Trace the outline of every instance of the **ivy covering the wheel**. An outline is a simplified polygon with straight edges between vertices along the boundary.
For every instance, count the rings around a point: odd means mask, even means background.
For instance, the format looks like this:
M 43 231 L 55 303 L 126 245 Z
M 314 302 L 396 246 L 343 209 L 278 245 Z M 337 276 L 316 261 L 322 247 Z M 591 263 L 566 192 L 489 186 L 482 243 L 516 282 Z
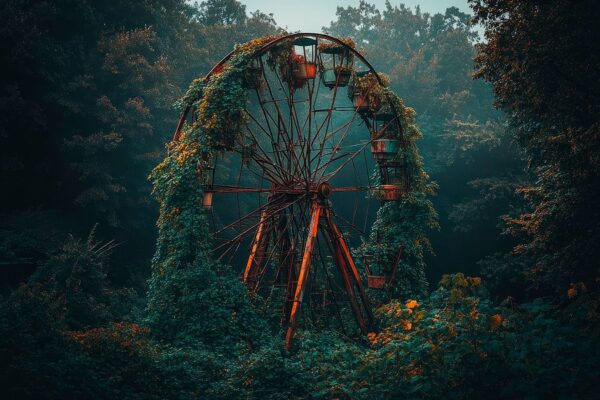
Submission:
M 223 297 L 221 306 L 228 304 L 231 315 L 223 316 L 233 328 L 228 330 L 235 340 L 243 341 L 261 327 L 241 283 L 224 272 L 230 268 L 214 261 L 210 251 L 208 218 L 202 206 L 203 189 L 201 183 L 215 153 L 231 150 L 238 139 L 243 126 L 247 121 L 244 113 L 248 97 L 248 89 L 245 83 L 245 70 L 259 51 L 267 44 L 280 37 L 269 36 L 238 45 L 226 63 L 216 68 L 208 78 L 196 79 L 177 105 L 181 111 L 189 108 L 196 118 L 184 124 L 179 138 L 168 145 L 166 157 L 153 171 L 150 177 L 154 186 L 153 192 L 160 205 L 160 215 L 157 223 L 159 231 L 156 253 L 153 260 L 149 305 L 150 319 L 158 329 L 176 334 L 185 331 L 185 327 L 168 325 L 169 315 L 178 314 L 181 309 L 174 309 L 174 297 L 188 298 L 189 302 L 198 301 L 194 294 L 197 285 L 217 285 L 220 291 L 239 295 Z M 375 89 L 384 96 L 383 108 L 397 115 L 401 129 L 402 157 L 405 161 L 411 190 L 399 201 L 388 202 L 379 209 L 369 237 L 357 252 L 369 251 L 375 256 L 373 267 L 388 273 L 393 269 L 398 251 L 402 248 L 403 256 L 397 269 L 396 280 L 388 285 L 385 297 L 404 298 L 424 295 L 427 290 L 424 268 L 423 253 L 428 247 L 427 230 L 437 226 L 435 210 L 427 197 L 436 190 L 423 168 L 416 144 L 420 134 L 414 122 L 415 112 L 388 88 L 379 86 Z M 285 70 L 292 47 L 292 41 L 283 40 L 269 50 L 268 67 Z M 189 327 L 196 326 L 198 315 L 188 315 Z M 198 283 L 199 270 L 209 274 Z M 209 315 L 211 306 L 203 302 Z M 186 281 L 185 277 L 192 277 L 195 283 Z

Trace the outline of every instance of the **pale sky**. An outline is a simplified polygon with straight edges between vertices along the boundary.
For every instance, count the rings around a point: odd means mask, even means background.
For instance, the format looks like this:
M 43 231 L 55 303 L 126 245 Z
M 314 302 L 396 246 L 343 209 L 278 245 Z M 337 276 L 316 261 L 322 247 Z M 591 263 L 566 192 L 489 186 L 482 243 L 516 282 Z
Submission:
M 335 14 L 337 6 L 346 7 L 350 5 L 355 6 L 359 4 L 360 0 L 240 0 L 247 8 L 247 13 L 258 9 L 267 14 L 271 13 L 279 26 L 289 31 L 320 32 L 323 26 L 329 26 L 330 22 L 336 18 Z M 421 12 L 438 13 L 443 13 L 447 7 L 457 6 L 461 11 L 471 13 L 466 0 L 390 0 L 392 5 L 404 4 L 414 9 L 415 5 L 421 5 Z M 385 0 L 368 0 L 369 3 L 374 4 L 381 10 L 385 7 Z

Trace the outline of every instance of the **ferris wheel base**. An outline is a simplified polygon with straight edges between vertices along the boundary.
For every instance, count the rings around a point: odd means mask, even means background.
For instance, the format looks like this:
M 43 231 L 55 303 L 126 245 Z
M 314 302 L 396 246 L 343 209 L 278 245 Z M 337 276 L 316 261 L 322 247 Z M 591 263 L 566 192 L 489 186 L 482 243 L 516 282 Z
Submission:
M 305 243 L 301 265 L 289 315 L 285 339 L 285 350 L 291 350 L 304 295 L 308 276 L 310 270 L 312 255 L 319 231 L 321 231 L 326 241 L 330 246 L 351 305 L 353 313 L 362 333 L 367 336 L 368 328 L 374 324 L 374 318 L 360 275 L 352 257 L 350 250 L 338 227 L 333 220 L 331 209 L 325 203 L 314 199 L 311 209 L 311 217 L 307 239 Z

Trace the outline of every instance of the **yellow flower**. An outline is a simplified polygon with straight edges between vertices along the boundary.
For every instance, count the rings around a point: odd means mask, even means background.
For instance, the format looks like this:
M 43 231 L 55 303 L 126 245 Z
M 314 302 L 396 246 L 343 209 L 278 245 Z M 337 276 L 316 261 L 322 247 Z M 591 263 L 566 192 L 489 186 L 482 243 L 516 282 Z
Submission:
M 577 296 L 578 292 L 576 291 L 578 290 L 573 287 L 572 287 L 567 290 L 567 295 L 569 299 L 571 299 Z

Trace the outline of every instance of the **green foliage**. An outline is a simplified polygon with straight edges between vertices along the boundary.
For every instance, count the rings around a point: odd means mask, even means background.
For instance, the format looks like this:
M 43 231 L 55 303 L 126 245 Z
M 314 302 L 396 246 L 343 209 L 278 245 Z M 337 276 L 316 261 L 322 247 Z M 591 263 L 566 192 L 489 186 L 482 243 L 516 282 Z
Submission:
M 240 130 L 236 128 L 243 122 L 240 117 L 245 108 L 247 90 L 244 86 L 244 70 L 252 55 L 265 43 L 271 41 L 274 37 L 264 37 L 236 47 L 236 51 L 225 68 L 211 76 L 201 89 L 199 80 L 194 82 L 181 103 L 183 107 L 195 105 L 198 118 L 193 124 L 187 126 L 180 139 L 169 146 L 167 157 L 156 167 L 151 176 L 154 184 L 154 193 L 160 205 L 160 215 L 157 223 L 159 230 L 156 253 L 153 262 L 148 305 L 148 322 L 158 337 L 189 344 L 199 342 L 226 351 L 237 344 L 253 346 L 252 341 L 260 337 L 259 333 L 267 328 L 257 317 L 248 297 L 246 289 L 228 268 L 212 260 L 209 237 L 208 224 L 202 204 L 203 191 L 200 183 L 207 164 L 214 151 L 232 146 Z
M 457 274 L 443 277 L 439 288 L 421 302 L 410 300 L 404 303 L 395 300 L 377 309 L 380 331 L 369 335 L 371 346 L 349 343 L 330 332 L 301 331 L 298 337 L 299 347 L 296 353 L 286 356 L 281 353 L 280 339 L 275 338 L 267 345 L 250 352 L 238 349 L 237 358 L 230 358 L 232 372 L 212 383 L 211 392 L 221 396 L 259 398 L 295 398 L 345 396 L 352 398 L 509 398 L 542 397 L 589 398 L 595 393 L 598 373 L 594 366 L 599 354 L 597 322 L 598 291 L 578 286 L 568 305 L 561 307 L 546 299 L 539 299 L 531 303 L 519 305 L 510 300 L 498 307 L 490 301 L 480 279 Z
M 150 285 L 150 294 L 148 310 L 149 324 L 156 335 L 164 340 L 184 342 L 191 346 L 201 343 L 226 352 L 237 343 L 252 346 L 255 339 L 260 338 L 260 333 L 267 330 L 266 324 L 257 317 L 256 312 L 249 300 L 246 287 L 238 281 L 234 273 L 227 270 L 219 264 L 207 265 L 208 261 L 202 263 L 190 264 L 183 267 L 168 269 L 159 277 L 153 278 Z
M 235 0 L 210 0 L 200 2 L 198 19 L 200 23 L 207 25 L 227 25 L 243 23 L 247 19 L 246 10 L 246 6 Z
M 396 298 L 420 297 L 426 294 L 428 285 L 425 273 L 424 251 L 430 250 L 428 236 L 429 230 L 438 228 L 437 215 L 432 203 L 427 197 L 435 193 L 437 185 L 431 182 L 424 168 L 416 143 L 422 136 L 414 121 L 415 112 L 412 108 L 406 107 L 401 99 L 389 89 L 381 87 L 385 106 L 396 113 L 401 129 L 401 156 L 406 176 L 408 191 L 399 201 L 385 203 L 378 211 L 367 242 L 360 247 L 359 252 L 372 255 L 371 267 L 390 278 L 395 275 L 395 279 L 387 284 L 385 299 Z M 372 294 L 376 297 L 380 297 L 376 292 Z
M 372 267 L 389 277 L 393 275 L 393 269 L 397 268 L 395 278 L 386 289 L 386 298 L 396 298 L 421 297 L 426 294 L 428 285 L 425 274 L 424 251 L 429 250 L 429 243 L 427 237 L 428 230 L 436 227 L 436 214 L 430 201 L 425 198 L 425 193 L 413 193 L 399 202 L 391 202 L 384 205 L 378 210 L 376 220 L 372 228 L 369 241 L 362 246 L 361 250 L 373 255 Z
M 59 253 L 40 266 L 30 280 L 2 301 L 0 308 L 0 343 L 1 371 L 3 392 L 10 398 L 51 398 L 108 397 L 143 398 L 152 393 L 152 380 L 156 379 L 157 364 L 148 353 L 134 351 L 122 347 L 121 343 L 129 336 L 128 346 L 146 347 L 141 343 L 134 343 L 129 331 L 136 325 L 125 323 L 113 325 L 112 320 L 128 318 L 135 303 L 135 292 L 113 289 L 105 279 L 106 256 L 111 250 L 110 243 L 103 245 L 95 241 L 92 232 L 87 241 L 70 239 Z M 85 337 L 90 338 L 102 332 L 102 336 L 88 343 L 96 347 L 95 353 L 82 351 L 76 339 Z
M 377 334 L 371 335 L 372 349 L 364 352 L 353 382 L 363 382 L 353 388 L 347 388 L 354 398 L 477 398 L 494 399 L 540 397 L 589 398 L 597 388 L 598 373 L 593 366 L 600 350 L 597 341 L 597 314 L 581 313 L 577 316 L 561 312 L 557 306 L 547 300 L 540 299 L 528 304 L 517 305 L 509 302 L 504 306 L 494 306 L 488 299 L 479 279 L 457 274 L 443 277 L 437 290 L 422 305 L 413 300 L 404 304 L 395 301 L 380 307 L 378 313 L 383 329 Z
M 490 301 L 480 279 L 457 274 L 443 277 L 438 289 L 421 301 L 393 301 L 378 308 L 379 331 L 368 334 L 370 343 L 353 343 L 331 331 L 301 330 L 297 337 L 298 348 L 294 353 L 285 354 L 280 334 L 263 328 L 259 318 L 244 306 L 243 286 L 225 273 L 217 278 L 210 270 L 191 269 L 170 287 L 186 287 L 191 291 L 178 299 L 178 306 L 166 310 L 165 327 L 174 327 L 168 320 L 172 315 L 180 324 L 180 333 L 169 332 L 157 324 L 156 331 L 132 322 L 109 322 L 100 327 L 68 328 L 72 324 L 63 309 L 81 310 L 64 301 L 56 288 L 67 286 L 72 277 L 62 273 L 55 274 L 52 279 L 42 279 L 45 274 L 18 289 L 0 306 L 0 380 L 5 394 L 18 398 L 49 398 L 116 397 L 128 399 L 157 398 L 258 398 L 262 399 L 347 397 L 356 399 L 379 398 L 509 398 L 542 397 L 591 398 L 597 390 L 598 372 L 595 367 L 600 351 L 598 339 L 598 288 L 575 285 L 569 290 L 569 300 L 560 306 L 546 298 L 520 305 L 510 300 L 498 306 Z M 47 265 L 53 271 L 62 259 L 76 271 L 77 263 L 94 266 L 97 254 L 88 252 L 88 246 L 76 241 L 65 247 L 65 253 Z M 97 274 L 79 275 L 81 287 L 107 286 Z M 103 309 L 116 311 L 111 301 Z M 110 318 L 99 312 L 98 320 Z
M 64 245 L 59 253 L 53 256 L 34 272 L 28 281 L 28 285 L 43 291 L 44 295 L 50 297 L 57 312 L 60 312 L 60 320 L 70 329 L 79 329 L 91 326 L 103 325 L 114 319 L 118 315 L 123 318 L 129 311 L 127 307 L 131 305 L 136 293 L 128 289 L 118 290 L 108 287 L 106 280 L 106 271 L 107 267 L 106 258 L 113 250 L 115 246 L 113 242 L 101 243 L 96 241 L 93 229 L 85 242 L 71 237 Z

